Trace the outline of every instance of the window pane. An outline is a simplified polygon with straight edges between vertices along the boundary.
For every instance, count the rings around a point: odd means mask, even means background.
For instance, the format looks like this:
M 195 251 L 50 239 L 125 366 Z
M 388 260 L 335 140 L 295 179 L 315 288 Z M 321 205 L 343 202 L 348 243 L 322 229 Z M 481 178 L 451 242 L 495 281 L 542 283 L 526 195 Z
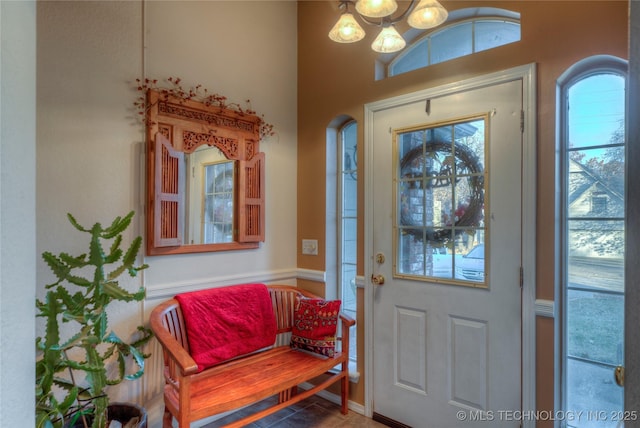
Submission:
M 436 227 L 451 227 L 456 220 L 451 216 L 453 199 L 452 200 L 451 189 L 448 187 L 439 187 L 434 191 L 433 200 L 433 208 L 434 214 L 432 224 L 428 224 Z
M 400 228 L 398 231 L 398 265 L 397 269 L 399 274 L 418 275 L 424 275 L 425 270 L 423 230 L 412 228 Z
M 567 401 L 565 409 L 575 414 L 582 411 L 582 419 L 568 422 L 568 427 L 593 428 L 616 428 L 622 426 L 619 421 L 611 417 L 612 412 L 623 411 L 623 390 L 612 379 L 613 368 L 572 359 L 568 359 L 566 368 L 568 381 L 567 390 Z
M 346 126 L 342 133 L 342 160 L 343 172 L 351 174 L 353 179 L 357 170 L 357 127 L 354 123 Z
M 462 256 L 456 259 L 455 275 L 457 279 L 460 279 L 477 282 L 484 282 L 485 278 L 485 244 L 480 244 L 475 246 L 468 252 Z M 461 238 L 469 237 L 469 234 L 463 234 Z M 464 247 L 469 246 L 466 243 Z
M 399 181 L 399 212 L 400 224 L 403 226 L 421 226 L 425 223 L 424 214 L 424 192 L 422 188 L 422 180 L 412 180 L 408 181 Z
M 516 23 L 505 21 L 477 21 L 475 24 L 475 51 L 477 52 L 497 47 L 503 45 L 515 42 L 520 40 L 520 25 Z
M 343 263 L 354 264 L 356 263 L 357 247 L 357 218 L 344 218 L 342 223 L 343 227 L 343 248 L 342 252 L 343 254 Z
M 391 65 L 389 74 L 392 76 L 400 74 L 420 68 L 425 67 L 430 64 L 428 63 L 429 56 L 429 39 L 428 37 L 421 40 L 403 53 L 399 58 L 394 61 Z
M 357 178 L 354 171 L 343 173 L 343 191 L 342 206 L 344 215 L 350 217 L 355 217 L 357 213 Z
M 567 314 L 568 344 L 567 353 L 569 357 L 575 357 L 613 365 L 617 365 L 623 363 L 624 299 L 622 295 L 605 294 L 598 292 L 583 291 L 570 289 L 567 294 Z
M 624 214 L 624 146 L 614 146 L 607 148 L 597 149 L 577 150 L 569 152 L 568 203 L 568 217 L 595 217 L 622 218 Z
M 346 310 L 354 311 L 349 315 L 354 314 L 357 306 L 356 299 L 356 265 L 343 264 L 341 273 L 342 279 L 342 310 Z
M 624 221 L 613 221 L 577 220 L 568 222 L 568 264 L 567 269 L 569 286 L 592 287 L 612 291 L 622 292 L 624 288 Z
M 467 174 L 478 173 L 484 171 L 484 161 L 485 156 L 484 149 L 485 127 L 484 120 L 477 120 L 469 122 L 456 124 L 454 129 L 456 148 L 456 154 L 461 161 L 456 164 L 457 168 L 456 173 L 460 175 Z
M 453 254 L 445 245 L 440 247 L 433 247 L 430 253 L 431 259 L 431 270 L 426 274 L 431 276 L 450 279 L 453 278 Z
M 472 53 L 472 23 L 469 22 L 447 28 L 431 36 L 431 64 L 435 64 L 463 56 L 468 55 Z
M 569 149 L 603 145 L 615 143 L 624 143 L 624 135 L 623 131 L 625 100 L 624 80 L 621 76 L 610 74 L 599 74 L 584 79 L 574 84 L 568 91 L 568 135 Z

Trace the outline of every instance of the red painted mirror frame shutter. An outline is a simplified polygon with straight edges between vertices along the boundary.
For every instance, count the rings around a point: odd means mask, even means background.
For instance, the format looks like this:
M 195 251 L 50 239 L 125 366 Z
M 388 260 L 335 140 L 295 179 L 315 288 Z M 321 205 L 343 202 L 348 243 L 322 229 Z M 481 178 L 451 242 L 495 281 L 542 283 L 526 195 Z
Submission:
M 158 131 L 155 136 L 155 163 L 154 208 L 154 243 L 156 247 L 178 246 L 182 244 L 182 229 L 184 213 L 184 182 L 185 178 L 184 153 L 175 150 L 170 141 Z
M 239 160 L 239 168 L 243 171 L 239 174 L 238 221 L 238 242 L 265 242 L 265 155 L 262 151 L 254 155 L 250 160 Z

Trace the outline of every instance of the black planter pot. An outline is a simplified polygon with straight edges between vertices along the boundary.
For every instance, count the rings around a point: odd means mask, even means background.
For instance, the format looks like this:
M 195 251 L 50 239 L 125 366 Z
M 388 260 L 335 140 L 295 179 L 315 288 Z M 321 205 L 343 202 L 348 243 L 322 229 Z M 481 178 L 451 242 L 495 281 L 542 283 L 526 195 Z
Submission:
M 147 414 L 145 408 L 131 403 L 120 403 L 116 402 L 110 404 L 108 407 L 108 419 L 121 422 L 123 425 L 131 419 L 137 417 L 139 418 L 139 422 L 136 428 L 147 428 Z
M 134 404 L 114 402 L 108 406 L 108 420 L 121 422 L 123 425 L 130 421 L 133 418 L 140 418 L 136 428 L 147 428 L 147 414 L 145 408 Z M 78 420 L 72 425 L 65 425 L 65 428 L 84 428 L 83 420 Z M 90 415 L 87 419 L 90 427 L 92 420 Z

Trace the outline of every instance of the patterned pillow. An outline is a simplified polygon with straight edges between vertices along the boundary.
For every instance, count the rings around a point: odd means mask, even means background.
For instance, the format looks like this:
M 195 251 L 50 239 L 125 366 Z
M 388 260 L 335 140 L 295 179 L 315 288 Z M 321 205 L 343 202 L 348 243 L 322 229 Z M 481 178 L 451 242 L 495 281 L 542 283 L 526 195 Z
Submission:
M 329 301 L 318 298 L 313 298 L 297 297 L 294 313 L 294 321 L 290 346 L 294 348 L 306 350 L 330 357 L 334 357 L 335 349 L 336 333 L 341 302 L 340 300 Z

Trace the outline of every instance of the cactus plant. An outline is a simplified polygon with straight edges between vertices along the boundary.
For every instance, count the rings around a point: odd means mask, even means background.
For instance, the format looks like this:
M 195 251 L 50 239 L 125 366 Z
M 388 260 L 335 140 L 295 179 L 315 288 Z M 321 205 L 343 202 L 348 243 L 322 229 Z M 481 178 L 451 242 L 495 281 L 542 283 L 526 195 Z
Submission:
M 144 300 L 145 292 L 143 287 L 132 293 L 119 286 L 118 278 L 125 272 L 134 277 L 148 265 L 136 266 L 137 255 L 142 242 L 141 236 L 136 237 L 126 251 L 122 249 L 123 235 L 134 215 L 133 211 L 124 217 L 117 217 L 107 228 L 96 222 L 89 230 L 81 226 L 72 215 L 68 214 L 69 221 L 77 230 L 90 235 L 89 252 L 78 256 L 72 256 L 66 253 L 54 254 L 46 251 L 41 255 L 57 279 L 46 287 L 47 293 L 43 300 L 36 300 L 37 316 L 45 319 L 45 336 L 36 338 L 36 345 L 39 356 L 36 363 L 36 426 L 46 428 L 68 426 L 82 419 L 84 426 L 99 428 L 108 426 L 107 409 L 110 401 L 105 388 L 127 380 L 137 379 L 143 375 L 145 359 L 150 356 L 143 353 L 142 348 L 152 336 L 151 330 L 143 326 L 138 326 L 132 342 L 128 343 L 108 328 L 108 306 L 115 301 L 130 302 Z M 69 337 L 63 339 L 61 333 Z

